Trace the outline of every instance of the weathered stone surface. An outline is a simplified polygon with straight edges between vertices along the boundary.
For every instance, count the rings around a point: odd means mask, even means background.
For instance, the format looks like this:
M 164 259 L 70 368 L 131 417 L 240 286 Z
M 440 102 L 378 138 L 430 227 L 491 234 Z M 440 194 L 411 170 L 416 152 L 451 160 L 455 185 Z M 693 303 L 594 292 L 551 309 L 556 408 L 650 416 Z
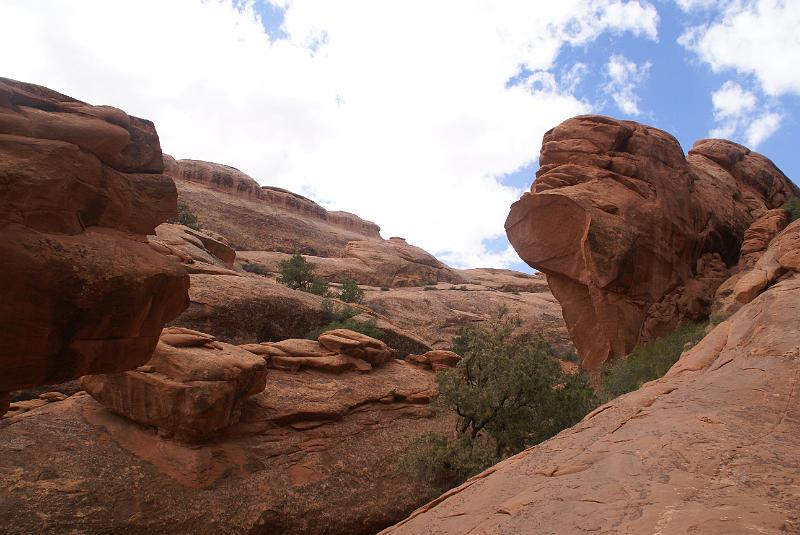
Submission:
M 0 282 L 0 336 L 4 340 L 0 354 L 0 391 L 15 390 L 37 385 L 57 383 L 86 374 L 132 369 L 150 357 L 163 325 L 187 307 L 188 276 L 175 259 L 164 256 L 148 245 L 145 236 L 176 211 L 176 189 L 171 180 L 163 175 L 159 141 L 153 124 L 110 107 L 88 105 L 45 88 L 2 78 L 0 82 L 0 176 L 6 177 L 0 198 L 0 270 L 4 274 Z
M 10 394 L 6 392 L 0 392 L 0 418 L 8 411 L 10 400 Z
M 749 302 L 766 288 L 783 276 L 790 272 L 800 272 L 800 220 L 796 220 L 776 236 L 767 249 L 754 266 L 741 276 L 734 286 L 732 295 L 733 301 L 739 304 L 744 304 Z
M 679 143 L 666 132 L 636 123 L 598 116 L 580 116 L 566 121 L 545 135 L 540 157 L 541 167 L 530 191 L 513 205 L 505 225 L 511 243 L 526 262 L 547 274 L 550 287 L 562 306 L 566 322 L 585 368 L 594 368 L 613 355 L 626 355 L 638 342 L 645 342 L 674 328 L 679 321 L 707 315 L 716 288 L 726 278 L 716 266 L 721 260 L 728 269 L 737 263 L 744 233 L 754 220 L 799 191 L 768 159 L 734 143 L 721 140 L 699 140 L 685 159 Z
M 262 187 L 251 177 L 231 167 L 214 163 L 190 160 L 177 160 L 164 156 L 165 174 L 174 179 L 181 198 L 197 216 L 202 228 L 215 231 L 227 238 L 235 250 L 251 250 L 280 251 L 292 254 L 296 252 L 336 257 L 349 241 L 370 238 L 380 239 L 378 226 L 351 213 L 328 211 L 307 198 L 279 188 Z
M 236 253 L 226 242 L 222 237 L 213 235 L 209 232 L 195 230 L 182 225 L 165 223 L 158 226 L 155 230 L 156 236 L 147 236 L 150 244 L 165 254 L 177 256 L 186 267 L 189 273 L 225 274 L 235 275 L 237 273 L 233 269 Z
M 459 355 L 451 351 L 441 350 L 433 350 L 421 355 L 410 355 L 405 359 L 410 362 L 435 371 L 446 368 L 456 366 L 461 359 Z
M 33 533 L 58 534 L 76 529 L 82 533 L 229 533 L 369 535 L 398 520 L 419 505 L 423 490 L 397 468 L 410 439 L 421 432 L 452 428 L 448 414 L 433 412 L 426 403 L 436 390 L 432 373 L 395 360 L 366 373 L 352 371 L 335 374 L 306 368 L 296 373 L 270 369 L 264 390 L 245 402 L 240 421 L 206 443 L 188 444 L 158 436 L 152 430 L 112 413 L 87 395 L 77 394 L 62 402 L 51 403 L 21 415 L 0 420 L 0 524 L 9 535 Z
M 162 436 L 170 436 L 187 441 L 208 440 L 238 421 L 245 399 L 264 390 L 267 367 L 262 358 L 229 344 L 219 342 L 205 334 L 190 330 L 172 327 L 165 330 L 151 359 L 144 365 L 135 370 L 116 374 L 90 375 L 83 378 L 82 385 L 90 395 L 115 412 L 140 424 L 155 427 Z
M 763 251 L 774 237 L 788 225 L 788 213 L 780 207 L 766 212 L 752 223 L 745 232 L 741 249 L 741 256 L 744 257 L 750 254 Z
M 365 360 L 375 367 L 380 366 L 394 358 L 394 351 L 381 341 L 363 334 L 347 329 L 337 329 L 323 332 L 318 338 L 319 345 L 343 355 Z
M 586 533 L 697 533 L 712 534 L 797 532 L 800 527 L 800 510 L 797 506 L 800 484 L 800 410 L 798 382 L 800 375 L 800 332 L 797 328 L 797 314 L 800 309 L 800 275 L 796 274 L 770 288 L 716 328 L 698 345 L 686 352 L 666 376 L 595 410 L 576 426 L 485 471 L 413 513 L 407 520 L 382 532 L 386 534 L 438 535 L 472 533 Z

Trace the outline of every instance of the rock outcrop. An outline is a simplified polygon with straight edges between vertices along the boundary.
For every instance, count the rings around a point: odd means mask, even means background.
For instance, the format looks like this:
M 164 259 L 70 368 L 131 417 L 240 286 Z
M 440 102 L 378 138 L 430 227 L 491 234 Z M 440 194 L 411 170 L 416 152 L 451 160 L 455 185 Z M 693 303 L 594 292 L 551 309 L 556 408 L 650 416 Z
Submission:
M 134 368 L 149 360 L 164 323 L 178 315 L 187 305 L 188 277 L 182 265 L 152 248 L 145 238 L 159 224 L 175 214 L 177 193 L 172 180 L 164 176 L 159 140 L 153 124 L 108 106 L 92 106 L 43 87 L 0 78 L 0 215 L 0 292 L 3 297 L 0 306 L 0 392 L 65 381 L 85 374 L 119 371 Z
M 421 355 L 410 355 L 405 359 L 412 363 L 434 371 L 437 371 L 448 368 L 455 367 L 461 359 L 459 355 L 451 351 L 443 350 L 433 350 Z
M 158 533 L 371 534 L 404 517 L 419 504 L 423 489 L 405 476 L 398 466 L 411 438 L 422 432 L 451 428 L 454 423 L 446 413 L 435 412 L 427 405 L 437 392 L 433 373 L 395 359 L 367 369 L 327 369 L 305 365 L 296 371 L 273 367 L 267 371 L 264 390 L 241 401 L 238 422 L 194 442 L 176 441 L 175 429 L 208 429 L 211 422 L 221 422 L 229 401 L 206 398 L 213 405 L 180 402 L 187 388 L 206 389 L 218 384 L 225 391 L 240 373 L 227 365 L 240 362 L 242 352 L 263 364 L 262 357 L 216 341 L 201 333 L 166 328 L 154 358 L 143 368 L 122 375 L 129 377 L 140 374 L 135 384 L 103 385 L 115 389 L 114 397 L 151 412 L 140 424 L 118 414 L 135 415 L 136 411 L 108 409 L 83 392 L 57 402 L 36 401 L 31 409 L 0 420 L 0 530 L 9 535 L 28 533 L 56 534 L 75 530 L 85 533 Z M 158 423 L 149 418 L 157 411 L 181 407 Z M 196 418 L 205 408 L 216 416 L 212 420 Z M 306 341 L 319 353 L 323 347 L 316 341 Z M 299 346 L 298 339 L 281 347 Z M 162 393 L 156 398 L 148 394 L 157 390 Z
M 510 241 L 525 262 L 547 274 L 550 287 L 563 308 L 565 320 L 586 368 L 595 368 L 611 356 L 628 354 L 637 343 L 648 341 L 674 328 L 682 319 L 697 320 L 707 316 L 717 287 L 727 278 L 727 270 L 737 264 L 744 234 L 754 221 L 799 191 L 768 159 L 734 143 L 721 140 L 699 140 L 685 158 L 676 138 L 656 128 L 599 116 L 582 116 L 567 120 L 545 135 L 536 179 L 529 192 L 513 205 L 505 225 Z
M 800 531 L 800 512 L 798 505 L 800 482 L 800 330 L 796 329 L 800 300 L 800 268 L 797 264 L 799 220 L 774 238 L 761 259 L 767 259 L 762 270 L 770 281 L 781 280 L 753 298 L 685 354 L 665 376 L 596 409 L 574 427 L 491 468 L 416 511 L 407 520 L 381 533 L 389 534 L 440 535 L 461 533 L 584 533 L 588 531 L 608 533 L 795 533 Z
M 187 441 L 207 440 L 220 434 L 222 430 L 238 422 L 246 398 L 264 391 L 266 376 L 266 366 L 263 359 L 238 347 L 218 341 L 212 336 L 192 330 L 172 327 L 164 329 L 152 358 L 144 365 L 134 370 L 115 374 L 87 375 L 82 380 L 82 387 L 98 401 L 118 414 L 141 424 L 157 428 L 160 435 Z

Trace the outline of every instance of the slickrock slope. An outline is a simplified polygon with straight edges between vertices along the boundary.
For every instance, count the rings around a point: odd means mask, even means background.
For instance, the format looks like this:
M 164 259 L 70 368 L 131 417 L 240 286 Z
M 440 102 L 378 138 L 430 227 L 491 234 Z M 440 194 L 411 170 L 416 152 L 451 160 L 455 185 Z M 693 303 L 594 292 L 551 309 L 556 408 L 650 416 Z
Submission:
M 4 534 L 116 533 L 279 534 L 371 534 L 407 515 L 420 501 L 423 491 L 397 469 L 409 439 L 421 432 L 452 428 L 448 414 L 435 413 L 427 406 L 436 389 L 433 373 L 408 363 L 382 357 L 355 368 L 308 365 L 311 359 L 350 354 L 380 343 L 336 331 L 320 337 L 321 341 L 297 340 L 249 347 L 257 352 L 282 347 L 280 363 L 270 354 L 263 391 L 242 401 L 237 423 L 203 436 L 180 434 L 181 441 L 161 437 L 152 427 L 140 425 L 109 410 L 83 393 L 0 420 L 0 531 Z M 167 419 L 146 421 L 170 435 L 178 423 L 198 429 L 211 429 L 202 418 L 203 404 L 170 404 L 167 400 L 180 401 L 181 392 L 170 398 L 169 389 L 211 389 L 211 377 L 196 382 L 185 375 L 224 369 L 228 381 L 234 377 L 230 359 L 209 359 L 216 352 L 233 353 L 234 349 L 199 333 L 166 329 L 159 348 L 169 354 L 155 357 L 148 367 L 121 375 L 137 375 L 137 385 L 109 384 L 107 375 L 99 378 L 107 392 L 113 390 L 118 400 L 130 400 L 151 411 L 128 411 L 121 405 L 114 410 L 140 419 L 166 407 L 191 408 L 190 412 L 171 412 Z M 152 397 L 136 395 L 147 380 L 151 391 L 163 390 L 165 403 L 157 404 Z M 313 344 L 315 357 L 297 346 Z M 209 414 L 219 415 L 224 405 L 209 407 Z M 299 366 L 285 366 L 285 361 L 294 359 Z
M 163 163 L 158 137 L 152 122 L 129 116 L 117 108 L 90 105 L 42 87 L 0 78 L 0 225 L 0 295 L 0 336 L 4 340 L 0 352 L 0 414 L 4 406 L 2 392 L 76 378 L 84 374 L 129 370 L 149 360 L 163 325 L 187 307 L 188 277 L 182 265 L 149 246 L 145 236 L 176 211 L 176 188 L 170 179 L 161 174 Z
M 413 513 L 409 519 L 382 532 L 386 534 L 432 535 L 478 533 L 628 533 L 779 534 L 800 532 L 800 329 L 800 265 L 798 261 L 799 220 L 776 237 L 762 257 L 763 265 L 751 273 L 773 273 L 766 279 L 779 282 L 751 300 L 685 354 L 663 379 L 656 380 L 595 410 L 580 423 L 549 440 L 499 464 Z
M 636 123 L 599 116 L 580 116 L 566 121 L 545 135 L 540 157 L 541 167 L 529 192 L 513 205 L 505 225 L 511 243 L 526 262 L 547 274 L 551 289 L 562 306 L 566 322 L 585 368 L 594 368 L 613 355 L 627 355 L 637 343 L 646 342 L 674 328 L 683 319 L 697 320 L 707 316 L 716 288 L 728 277 L 727 270 L 736 265 L 746 229 L 769 210 L 779 207 L 787 197 L 798 196 L 798 190 L 768 159 L 732 142 L 720 140 L 699 140 L 685 159 L 678 141 L 663 131 Z

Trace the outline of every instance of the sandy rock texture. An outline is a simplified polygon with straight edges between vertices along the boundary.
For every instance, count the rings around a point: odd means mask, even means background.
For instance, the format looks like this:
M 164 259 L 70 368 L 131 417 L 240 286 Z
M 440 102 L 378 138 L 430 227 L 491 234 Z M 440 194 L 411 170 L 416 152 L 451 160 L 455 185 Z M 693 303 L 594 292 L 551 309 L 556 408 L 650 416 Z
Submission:
M 244 400 L 238 422 L 195 444 L 162 437 L 153 427 L 141 425 L 115 413 L 82 392 L 62 401 L 47 403 L 0 421 L 0 530 L 4 534 L 118 533 L 139 534 L 165 533 L 230 534 L 371 534 L 402 518 L 419 505 L 422 491 L 397 468 L 409 440 L 420 432 L 451 428 L 453 421 L 427 406 L 437 390 L 433 373 L 394 359 L 368 370 L 326 370 L 306 366 L 295 371 L 268 369 L 263 391 Z M 171 351 L 200 353 L 233 352 L 226 344 L 221 351 L 172 341 Z
M 238 422 L 246 398 L 264 391 L 266 376 L 266 364 L 262 358 L 238 347 L 217 341 L 213 336 L 187 329 L 172 327 L 163 331 L 153 356 L 146 364 L 134 370 L 113 374 L 87 375 L 82 378 L 82 387 L 93 397 L 116 413 L 141 424 L 157 428 L 159 435 L 190 441 L 206 440 L 215 436 L 223 429 Z
M 164 176 L 159 140 L 153 124 L 108 106 L 92 106 L 43 87 L 0 78 L 0 176 L 5 177 L 0 194 L 0 270 L 3 274 L 0 284 L 0 334 L 4 341 L 0 354 L 0 392 L 65 381 L 89 373 L 114 372 L 133 368 L 149 360 L 163 325 L 188 306 L 188 277 L 181 264 L 150 246 L 145 236 L 175 213 L 177 193 L 172 180 Z
M 745 231 L 766 212 L 779 207 L 787 197 L 798 196 L 798 189 L 766 158 L 732 142 L 715 139 L 698 141 L 686 157 L 676 139 L 664 131 L 636 123 L 599 116 L 578 116 L 560 124 L 545 135 L 540 156 L 541 167 L 529 192 L 513 205 L 505 225 L 509 239 L 524 261 L 547 274 L 550 287 L 562 306 L 567 325 L 585 368 L 593 369 L 613 355 L 627 355 L 637 343 L 646 342 L 673 329 L 682 319 L 697 320 L 707 317 L 717 287 L 728 278 L 727 270 L 737 264 Z
M 493 467 L 414 512 L 407 520 L 381 533 L 388 534 L 436 535 L 475 533 L 630 533 L 779 534 L 800 532 L 800 384 L 800 330 L 796 327 L 800 311 L 800 271 L 794 262 L 797 244 L 788 252 L 784 247 L 798 236 L 796 223 L 774 238 L 763 258 L 778 258 L 783 270 L 781 280 L 753 298 L 685 354 L 665 376 L 596 409 L 576 426 Z

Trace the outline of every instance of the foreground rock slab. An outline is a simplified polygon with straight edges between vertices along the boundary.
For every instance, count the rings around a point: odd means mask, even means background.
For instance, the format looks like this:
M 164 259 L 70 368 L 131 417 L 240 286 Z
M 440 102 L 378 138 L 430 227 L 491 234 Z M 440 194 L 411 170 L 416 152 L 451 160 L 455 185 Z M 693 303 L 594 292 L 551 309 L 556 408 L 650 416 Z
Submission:
M 169 436 L 188 441 L 207 440 L 238 421 L 245 399 L 264 390 L 266 377 L 266 366 L 262 358 L 232 345 L 216 341 L 214 337 L 187 329 L 171 327 L 164 330 L 152 358 L 144 365 L 135 370 L 116 374 L 90 375 L 82 379 L 82 387 L 98 401 L 117 413 L 138 423 L 157 428 L 160 435 Z
M 576 426 L 493 467 L 413 513 L 406 521 L 382 532 L 386 534 L 431 535 L 477 533 L 692 533 L 717 534 L 761 533 L 778 534 L 800 532 L 800 375 L 800 330 L 796 329 L 800 302 L 800 275 L 796 274 L 767 290 L 706 336 L 702 342 L 683 355 L 666 376 L 595 410 Z

